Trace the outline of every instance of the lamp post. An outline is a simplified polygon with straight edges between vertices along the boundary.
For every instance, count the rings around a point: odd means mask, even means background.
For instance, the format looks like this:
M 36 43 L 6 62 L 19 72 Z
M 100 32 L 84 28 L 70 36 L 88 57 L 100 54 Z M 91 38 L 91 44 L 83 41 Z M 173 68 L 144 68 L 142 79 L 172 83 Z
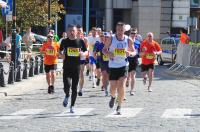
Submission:
M 11 54 L 11 61 L 13 62 L 14 76 L 15 77 L 16 62 L 16 0 L 13 0 L 13 5 L 12 20 L 13 20 L 12 27 L 12 39 Z
M 51 29 L 51 0 L 48 0 L 48 29 Z
M 87 36 L 89 32 L 89 8 L 90 0 L 86 0 L 86 32 Z

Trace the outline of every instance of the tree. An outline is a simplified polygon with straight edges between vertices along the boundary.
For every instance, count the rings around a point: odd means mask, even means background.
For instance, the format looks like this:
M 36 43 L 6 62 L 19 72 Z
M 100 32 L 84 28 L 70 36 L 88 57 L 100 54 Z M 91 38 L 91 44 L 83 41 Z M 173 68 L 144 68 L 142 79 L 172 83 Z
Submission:
M 39 26 L 46 27 L 48 24 L 48 0 L 16 0 L 16 4 L 17 20 L 17 25 L 24 28 L 31 26 Z M 64 14 L 65 12 L 64 6 L 63 5 L 58 3 L 58 0 L 52 0 L 51 9 L 51 19 L 50 23 L 52 24 L 55 23 L 56 17 L 58 21 L 59 20 L 60 20 L 59 14 Z

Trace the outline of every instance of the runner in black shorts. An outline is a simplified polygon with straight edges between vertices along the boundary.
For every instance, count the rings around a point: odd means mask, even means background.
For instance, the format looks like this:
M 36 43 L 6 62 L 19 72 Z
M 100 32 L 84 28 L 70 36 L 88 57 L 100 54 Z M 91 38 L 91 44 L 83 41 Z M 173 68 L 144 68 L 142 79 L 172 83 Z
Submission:
M 99 64 L 98 64 L 101 69 L 102 77 L 102 85 L 101 90 L 104 91 L 105 89 L 105 96 L 108 96 L 108 92 L 107 88 L 109 83 L 109 79 L 108 70 L 109 72 L 108 64 L 109 58 L 102 53 L 102 48 L 103 50 L 105 38 L 104 33 L 101 33 L 100 36 L 100 42 L 98 42 L 95 44 L 94 51 L 97 55 L 98 54 L 100 55 L 98 56 L 97 61 Z
M 130 33 L 129 37 L 132 39 L 134 43 L 133 43 L 135 48 L 137 52 L 137 55 L 133 57 L 128 57 L 129 65 L 129 73 L 126 83 L 127 88 L 129 86 L 129 82 L 131 79 L 131 84 L 130 95 L 134 95 L 135 93 L 134 94 L 135 89 L 136 75 L 136 70 L 138 65 L 139 49 L 140 45 L 140 41 L 138 40 L 137 40 L 136 36 L 137 32 L 136 30 L 132 28 L 130 31 Z

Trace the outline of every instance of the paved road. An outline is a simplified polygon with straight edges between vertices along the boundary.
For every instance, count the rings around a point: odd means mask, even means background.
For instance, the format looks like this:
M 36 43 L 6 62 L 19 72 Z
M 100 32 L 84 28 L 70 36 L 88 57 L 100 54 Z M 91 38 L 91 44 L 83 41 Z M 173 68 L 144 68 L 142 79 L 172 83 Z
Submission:
M 64 94 L 63 92 L 62 75 L 59 75 L 56 82 L 56 93 L 52 95 L 47 94 L 47 87 L 44 74 L 33 78 L 30 78 L 26 81 L 14 85 L 10 85 L 6 88 L 0 88 L 0 91 L 7 91 L 9 96 L 5 97 L 0 95 L 1 102 L 0 103 L 0 132 L 64 132 L 71 131 L 75 132 L 84 131 L 98 131 L 141 132 L 196 132 L 200 131 L 200 112 L 199 108 L 200 100 L 199 94 L 200 94 L 200 80 L 189 80 L 170 76 L 163 73 L 167 68 L 166 66 L 158 67 L 156 69 L 155 81 L 153 85 L 153 92 L 151 93 L 147 92 L 147 87 L 142 84 L 142 80 L 139 73 L 137 77 L 137 87 L 135 96 L 129 96 L 128 87 L 126 90 L 126 100 L 122 109 L 122 115 L 115 115 L 115 109 L 109 109 L 108 104 L 110 97 L 105 97 L 104 92 L 100 91 L 100 87 L 92 88 L 92 84 L 86 76 L 86 83 L 83 97 L 78 97 L 76 105 L 76 111 L 73 115 L 69 113 L 69 108 L 64 108 L 62 105 Z

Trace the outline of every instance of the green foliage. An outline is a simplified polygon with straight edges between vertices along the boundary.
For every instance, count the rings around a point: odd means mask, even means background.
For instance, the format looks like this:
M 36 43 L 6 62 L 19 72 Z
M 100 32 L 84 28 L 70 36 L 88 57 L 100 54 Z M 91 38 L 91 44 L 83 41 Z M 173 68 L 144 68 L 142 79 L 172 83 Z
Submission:
M 16 0 L 17 19 L 17 25 L 24 28 L 31 26 L 40 26 L 44 27 L 48 25 L 48 0 Z M 57 15 L 57 20 L 59 20 L 61 19 L 58 14 L 64 14 L 65 12 L 64 6 L 63 5 L 58 3 L 58 0 L 52 0 L 51 9 L 51 18 L 50 22 L 51 24 L 55 23 L 56 17 Z

